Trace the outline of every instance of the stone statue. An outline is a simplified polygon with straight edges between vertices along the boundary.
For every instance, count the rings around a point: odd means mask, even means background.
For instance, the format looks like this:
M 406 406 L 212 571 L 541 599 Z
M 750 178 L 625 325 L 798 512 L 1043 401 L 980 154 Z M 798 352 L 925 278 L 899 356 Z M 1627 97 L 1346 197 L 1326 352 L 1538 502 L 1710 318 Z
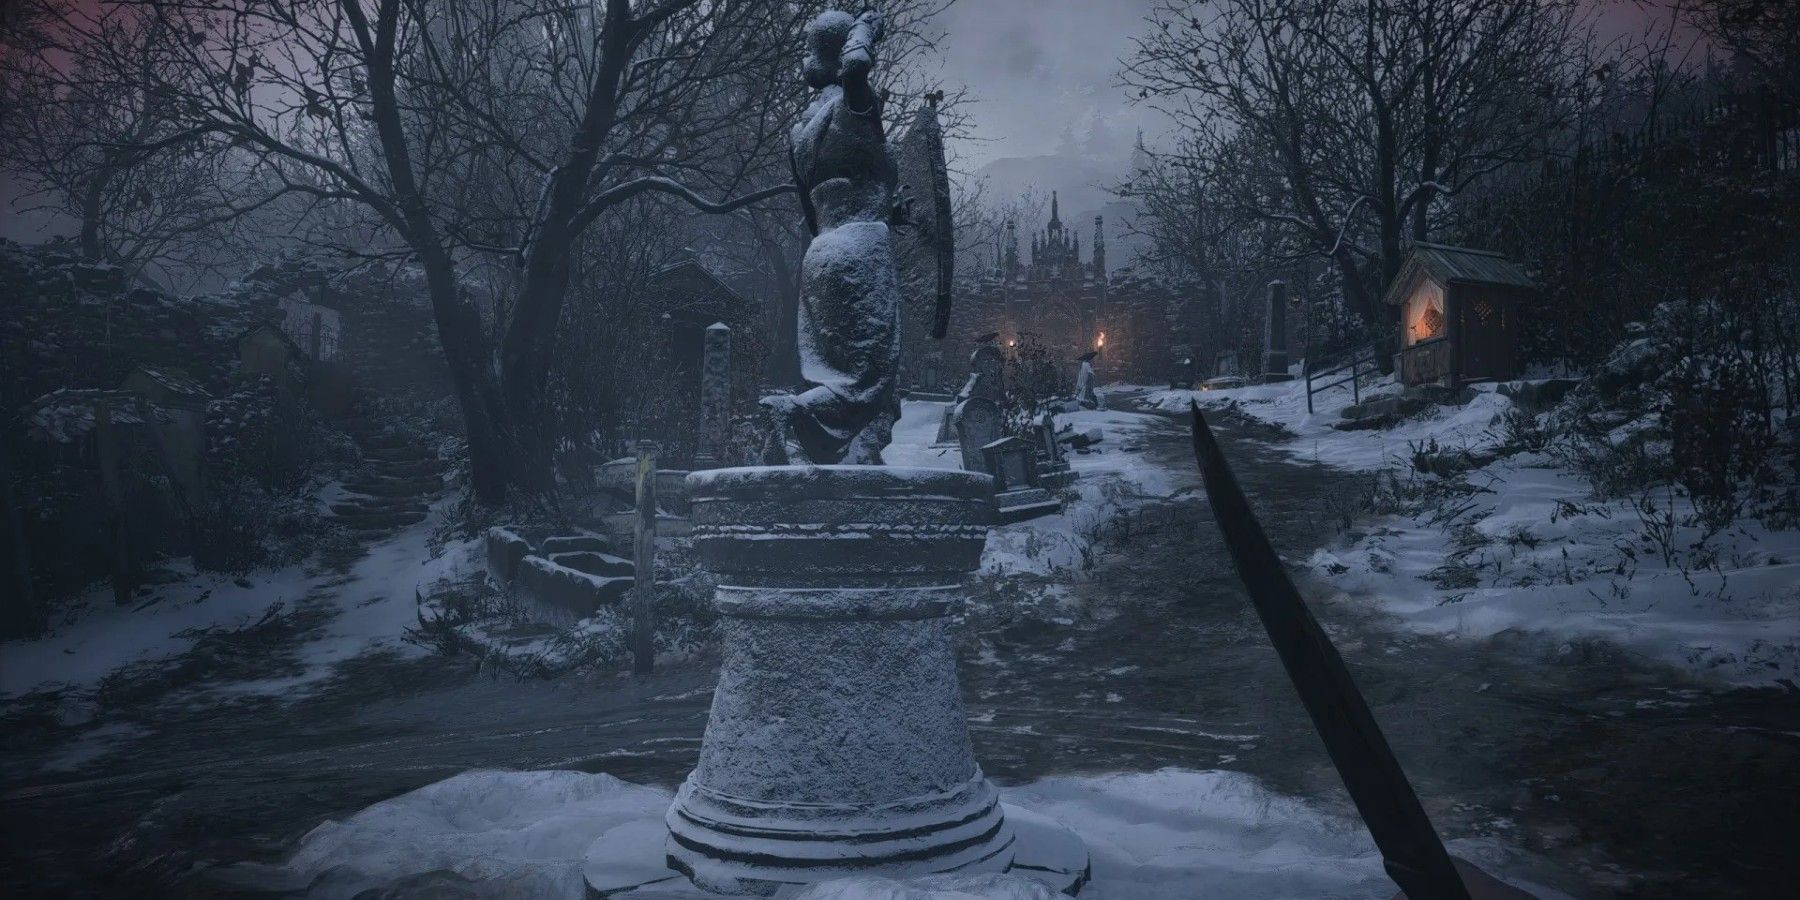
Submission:
M 776 419 L 766 465 L 695 471 L 686 480 L 696 554 L 713 575 L 722 649 L 720 672 L 699 756 L 657 831 L 612 829 L 595 841 L 583 861 L 590 895 L 616 896 L 679 872 L 704 890 L 738 895 L 790 895 L 797 886 L 852 875 L 911 876 L 1016 872 L 1072 895 L 1089 877 L 1089 856 L 1078 838 L 1053 822 L 1005 804 L 975 759 L 957 677 L 953 619 L 997 513 L 994 480 L 982 472 L 880 465 L 898 411 L 897 386 L 902 288 L 936 296 L 934 335 L 941 337 L 947 313 L 950 221 L 935 110 L 923 108 L 896 152 L 884 140 L 879 99 L 868 83 L 882 20 L 828 11 L 808 26 L 807 82 L 821 93 L 794 132 L 793 165 L 814 238 L 804 258 L 799 340 L 808 391 L 764 400 Z M 925 214 L 907 227 L 899 258 L 927 276 L 900 281 L 890 235 L 899 188 L 916 189 Z M 661 837 L 665 860 L 657 867 L 651 842 Z
M 895 149 L 885 140 L 881 97 L 869 83 L 884 24 L 875 12 L 856 17 L 837 10 L 821 14 L 809 26 L 804 78 L 819 93 L 792 132 L 791 161 L 812 240 L 803 258 L 798 341 L 802 377 L 814 386 L 801 393 L 763 398 L 775 424 L 764 462 L 777 465 L 792 463 L 878 465 L 900 411 L 897 390 L 900 349 L 900 288 L 889 226 L 907 224 L 912 197 L 896 202 L 898 173 Z M 926 143 L 941 162 L 941 136 L 932 110 Z M 941 202 L 937 191 L 928 192 L 927 203 L 947 205 L 947 180 Z

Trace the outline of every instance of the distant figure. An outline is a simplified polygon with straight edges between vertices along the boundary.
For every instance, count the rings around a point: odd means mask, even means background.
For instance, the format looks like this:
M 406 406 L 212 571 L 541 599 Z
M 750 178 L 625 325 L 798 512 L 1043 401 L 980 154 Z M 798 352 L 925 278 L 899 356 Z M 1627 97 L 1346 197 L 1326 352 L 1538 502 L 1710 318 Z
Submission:
M 1095 389 L 1095 373 L 1092 366 L 1093 359 L 1097 356 L 1096 352 L 1091 351 L 1079 357 L 1081 364 L 1077 379 L 1075 392 L 1077 403 L 1084 409 L 1098 409 L 1100 401 Z

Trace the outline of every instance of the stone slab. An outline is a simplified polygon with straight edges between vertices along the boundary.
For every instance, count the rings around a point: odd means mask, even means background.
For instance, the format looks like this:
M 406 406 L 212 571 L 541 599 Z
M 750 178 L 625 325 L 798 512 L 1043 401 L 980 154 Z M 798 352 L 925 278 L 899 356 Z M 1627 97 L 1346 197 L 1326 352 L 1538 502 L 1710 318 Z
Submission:
M 528 556 L 520 563 L 512 588 L 535 607 L 535 612 L 545 620 L 557 623 L 572 622 L 590 616 L 601 607 L 618 603 L 625 597 L 633 585 L 635 579 L 628 577 L 607 578 L 564 566 L 540 556 Z
M 590 534 L 560 535 L 545 538 L 541 545 L 542 555 L 553 556 L 558 554 L 580 552 L 610 553 L 613 549 L 609 541 L 601 535 Z
M 531 552 L 531 546 L 525 538 L 505 527 L 493 527 L 486 532 L 485 543 L 487 570 L 491 578 L 503 587 L 511 584 L 515 578 L 521 561 Z
M 998 520 L 1002 524 L 1009 524 L 1049 515 L 1060 513 L 1062 509 L 1061 501 L 1042 488 L 1024 488 L 1016 490 L 1001 492 L 994 496 Z

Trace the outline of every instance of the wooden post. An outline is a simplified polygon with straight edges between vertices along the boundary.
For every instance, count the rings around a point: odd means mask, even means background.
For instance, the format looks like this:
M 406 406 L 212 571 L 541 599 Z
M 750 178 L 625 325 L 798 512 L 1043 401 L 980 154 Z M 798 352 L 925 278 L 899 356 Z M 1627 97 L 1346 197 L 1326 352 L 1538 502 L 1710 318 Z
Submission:
M 634 549 L 635 585 L 633 596 L 633 638 L 634 674 L 647 675 L 652 673 L 654 658 L 654 633 L 655 545 L 657 518 L 655 491 L 656 472 L 655 445 L 649 441 L 640 441 L 637 445 L 636 503 L 638 515 L 635 528 Z

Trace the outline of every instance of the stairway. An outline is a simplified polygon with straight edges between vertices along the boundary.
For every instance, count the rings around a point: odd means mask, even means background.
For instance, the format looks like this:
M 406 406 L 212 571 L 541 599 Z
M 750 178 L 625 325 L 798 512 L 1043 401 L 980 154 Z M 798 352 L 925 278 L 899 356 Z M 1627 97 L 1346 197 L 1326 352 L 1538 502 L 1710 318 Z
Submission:
M 420 441 L 392 428 L 378 425 L 366 416 L 355 416 L 339 423 L 360 448 L 365 464 L 343 482 L 345 496 L 330 506 L 332 518 L 365 544 L 385 537 L 424 518 L 430 505 L 443 491 L 443 464 L 433 451 L 421 445 Z

